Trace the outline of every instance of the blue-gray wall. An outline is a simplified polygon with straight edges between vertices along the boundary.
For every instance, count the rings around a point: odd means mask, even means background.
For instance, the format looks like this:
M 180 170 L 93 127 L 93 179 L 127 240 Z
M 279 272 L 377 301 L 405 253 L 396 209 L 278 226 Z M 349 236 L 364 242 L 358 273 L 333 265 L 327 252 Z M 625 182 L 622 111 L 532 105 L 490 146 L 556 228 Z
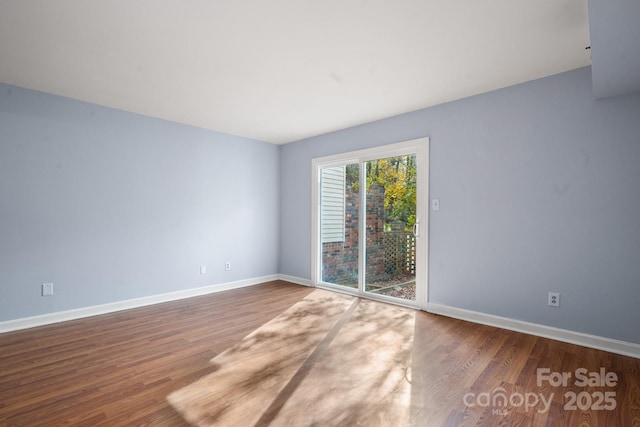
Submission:
M 279 146 L 177 124 L 0 84 L 0 321 L 187 289 L 277 273 L 279 233 Z M 44 282 L 54 282 L 54 297 L 42 297 L 40 287 Z M 224 271 L 225 260 L 232 261 L 232 271 Z M 207 275 L 199 275 L 202 264 L 208 267 Z
M 311 158 L 427 136 L 430 140 L 430 195 L 441 200 L 441 210 L 430 214 L 429 298 L 430 302 L 617 339 L 640 344 L 640 93 L 594 101 L 590 68 L 585 68 L 283 146 L 281 150 L 281 222 L 280 273 L 310 279 Z M 548 291 L 561 292 L 561 308 L 547 307 Z
M 430 195 L 441 199 L 441 209 L 430 216 L 430 302 L 640 343 L 640 183 L 640 93 L 594 101 L 589 67 L 279 147 L 0 84 L 0 321 L 280 273 L 310 279 L 311 158 L 427 136 L 431 138 Z M 560 309 L 546 306 L 547 291 L 562 293 Z M 40 285 L 54 281 L 55 296 L 40 297 Z M 232 260 L 233 271 L 224 272 L 224 260 Z M 208 265 L 208 275 L 199 275 L 201 264 Z
M 640 49 L 637 45 L 640 41 L 640 0 L 589 0 L 589 21 L 594 95 L 599 98 L 629 93 L 640 90 Z

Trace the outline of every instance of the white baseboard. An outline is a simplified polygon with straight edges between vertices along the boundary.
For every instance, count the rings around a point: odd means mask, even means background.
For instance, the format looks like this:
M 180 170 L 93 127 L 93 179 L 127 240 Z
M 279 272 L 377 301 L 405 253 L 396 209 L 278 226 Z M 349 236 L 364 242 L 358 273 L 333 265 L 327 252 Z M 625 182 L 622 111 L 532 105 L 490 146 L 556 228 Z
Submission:
M 277 279 L 305 286 L 314 287 L 314 285 L 311 280 L 283 274 L 279 274 Z
M 428 303 L 426 311 L 432 313 L 472 322 L 542 337 L 610 352 L 640 359 L 640 344 L 622 341 L 573 331 L 537 324 L 488 314 L 444 305 Z M 278 279 L 301 285 L 315 287 L 311 280 L 282 274 L 278 274 Z
M 173 292 L 132 299 L 99 305 L 0 322 L 0 333 L 8 332 L 88 317 L 193 297 L 260 284 L 266 282 L 277 280 L 282 280 L 305 286 L 314 287 L 312 280 L 281 274 L 265 276 Z M 615 353 L 640 359 L 640 344 L 633 343 L 562 329 L 478 312 L 439 304 L 429 303 L 426 311 L 432 313 L 463 320 L 543 337 Z
M 430 313 L 437 314 L 458 319 L 515 331 L 583 346 L 640 359 L 640 344 L 622 341 L 588 334 L 542 325 L 493 315 L 439 304 L 429 303 L 426 311 Z
M 218 284 L 202 287 L 144 297 L 87 307 L 6 321 L 0 322 L 0 333 L 8 332 L 56 323 L 104 314 L 135 308 L 209 294 L 234 289 L 250 286 L 280 279 L 278 274 L 265 276 Z

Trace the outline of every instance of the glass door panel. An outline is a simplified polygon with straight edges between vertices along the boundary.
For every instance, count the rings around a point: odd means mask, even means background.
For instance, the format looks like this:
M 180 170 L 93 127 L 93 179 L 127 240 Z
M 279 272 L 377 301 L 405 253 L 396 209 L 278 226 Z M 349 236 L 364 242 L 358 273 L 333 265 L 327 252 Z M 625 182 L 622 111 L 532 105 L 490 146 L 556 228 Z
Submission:
M 429 141 L 427 137 L 394 144 L 312 159 L 313 230 L 312 237 L 313 249 L 312 276 L 314 285 L 344 292 L 352 295 L 423 308 L 428 300 L 428 212 L 426 204 L 428 189 Z
M 321 278 L 322 282 L 358 289 L 359 255 L 360 201 L 359 180 L 360 182 L 359 163 L 351 163 L 343 166 L 326 167 L 320 169 L 320 233 L 321 255 Z
M 394 297 L 412 301 L 416 301 L 416 235 L 417 229 L 416 218 L 417 214 L 416 205 L 417 171 L 416 154 L 369 160 L 363 163 L 366 187 L 366 215 L 362 218 L 366 223 L 364 282 L 364 291 L 369 293 Z

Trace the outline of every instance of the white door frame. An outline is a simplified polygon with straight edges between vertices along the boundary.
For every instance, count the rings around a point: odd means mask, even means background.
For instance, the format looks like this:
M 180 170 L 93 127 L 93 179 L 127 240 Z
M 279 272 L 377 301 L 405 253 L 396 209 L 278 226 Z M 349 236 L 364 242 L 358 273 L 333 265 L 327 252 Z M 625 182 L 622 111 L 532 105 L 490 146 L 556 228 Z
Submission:
M 428 298 L 428 271 L 429 211 L 428 207 L 429 189 L 429 137 L 421 138 L 394 144 L 338 154 L 312 159 L 312 222 L 311 279 L 314 286 L 338 291 L 371 299 L 422 309 L 426 309 Z M 389 157 L 394 157 L 409 154 L 416 154 L 417 176 L 417 186 L 416 217 L 419 222 L 419 234 L 416 239 L 416 300 L 412 301 L 364 292 L 361 284 L 355 289 L 333 284 L 322 282 L 320 240 L 320 170 L 325 167 L 338 166 Z M 364 245 L 360 244 L 358 248 L 362 251 Z M 364 260 L 360 256 L 360 266 Z

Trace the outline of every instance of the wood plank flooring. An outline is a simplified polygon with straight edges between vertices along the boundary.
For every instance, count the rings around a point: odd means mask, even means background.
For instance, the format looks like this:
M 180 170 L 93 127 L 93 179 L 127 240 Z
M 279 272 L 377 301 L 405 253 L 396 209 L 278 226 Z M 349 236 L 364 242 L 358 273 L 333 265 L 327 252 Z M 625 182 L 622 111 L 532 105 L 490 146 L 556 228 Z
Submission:
M 366 418 L 368 425 L 463 426 L 517 425 L 524 426 L 640 426 L 640 360 L 569 344 L 396 307 L 392 313 L 403 313 L 401 322 L 383 322 L 371 329 L 372 322 L 386 305 L 365 301 L 349 313 L 345 310 L 342 321 L 328 320 L 333 326 L 322 332 L 313 327 L 305 329 L 320 334 L 288 378 L 266 375 L 266 385 L 280 387 L 269 402 L 260 401 L 240 410 L 259 414 L 257 425 L 293 425 L 296 411 L 303 412 L 321 404 L 327 404 L 323 425 L 355 425 Z M 180 390 L 189 390 L 215 376 L 220 367 L 212 362 L 226 360 L 233 365 L 233 348 L 241 348 L 252 331 L 267 329 L 283 318 L 292 328 L 303 331 L 305 317 L 285 316 L 316 290 L 279 281 L 251 287 L 0 335 L 0 426 L 49 426 L 62 425 L 103 426 L 135 425 L 188 426 L 183 414 L 169 404 L 169 395 L 190 398 Z M 404 380 L 392 388 L 394 401 L 380 396 L 379 389 L 356 379 L 365 377 L 369 367 L 391 371 L 394 365 L 406 364 Z M 367 411 L 351 411 L 352 418 L 332 418 L 331 408 L 351 391 L 370 395 L 361 399 Z M 576 386 L 576 370 L 583 368 L 588 375 L 604 369 L 617 375 L 616 386 Z M 571 375 L 566 385 L 555 386 L 545 379 L 538 385 L 538 368 L 546 369 L 549 375 L 565 372 Z M 401 341 L 389 346 L 373 344 L 397 327 Z M 319 352 L 323 334 L 334 334 L 329 344 Z M 608 392 L 601 406 L 616 406 L 609 411 L 592 405 Z M 409 349 L 394 356 L 390 348 Z M 572 392 L 577 397 L 574 411 L 570 404 Z M 378 418 L 368 417 L 378 409 Z M 277 328 L 270 331 L 277 340 Z M 262 360 L 270 352 L 261 351 Z

